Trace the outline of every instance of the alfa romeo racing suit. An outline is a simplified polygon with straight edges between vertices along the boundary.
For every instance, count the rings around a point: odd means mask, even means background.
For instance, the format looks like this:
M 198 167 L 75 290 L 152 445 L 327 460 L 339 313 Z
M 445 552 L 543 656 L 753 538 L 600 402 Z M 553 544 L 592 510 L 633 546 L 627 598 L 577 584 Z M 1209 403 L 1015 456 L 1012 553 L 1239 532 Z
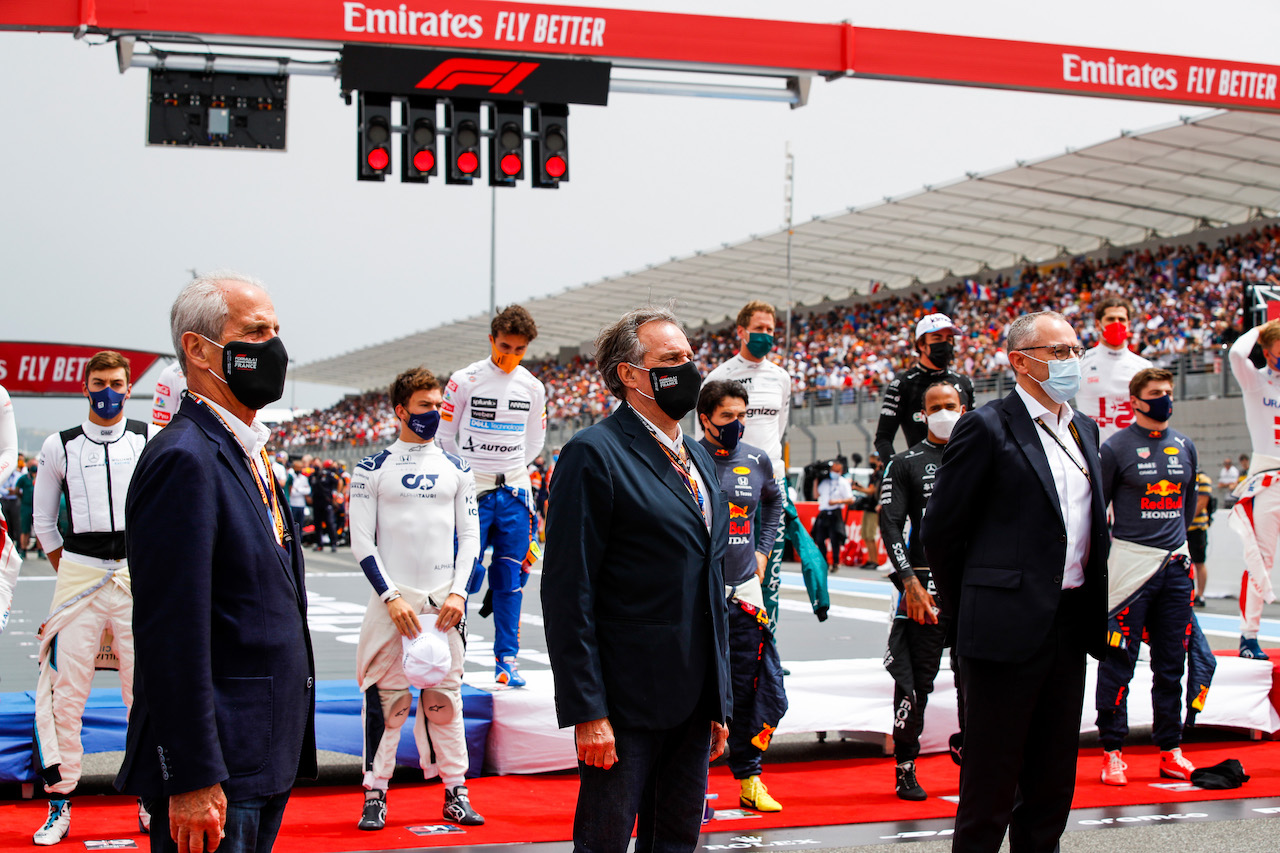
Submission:
M 730 380 L 740 382 L 748 392 L 749 398 L 744 431 L 741 441 L 762 449 L 767 453 L 784 503 L 789 503 L 785 463 L 782 452 L 784 436 L 788 425 L 792 382 L 786 369 L 766 358 L 754 363 L 738 353 L 711 371 L 703 381 Z M 763 586 L 764 603 L 771 625 L 776 632 L 782 559 L 785 548 L 785 537 L 780 530 L 768 560 Z M 825 594 L 826 573 L 817 573 Z M 701 425 L 697 422 L 694 437 L 702 438 Z M 784 524 L 788 514 L 783 513 L 779 520 L 780 525 Z
M 445 451 L 465 459 L 475 473 L 480 535 L 478 555 L 466 586 L 468 593 L 478 593 L 486 571 L 481 559 L 490 546 L 494 553 L 488 569 L 494 620 L 494 653 L 499 662 L 514 661 L 519 649 L 519 622 L 528 558 L 536 555 L 536 510 L 527 466 L 538 456 L 545 442 L 546 425 L 545 388 L 525 367 L 517 366 L 509 375 L 487 358 L 454 373 L 445 387 L 437 440 Z
M 108 427 L 88 422 L 48 437 L 41 450 L 35 491 L 33 529 L 46 553 L 63 548 L 51 611 L 40 631 L 40 673 L 36 696 L 36 758 L 47 792 L 66 795 L 76 788 L 82 769 L 81 719 L 96 669 L 118 669 L 125 709 L 132 707 L 133 687 L 132 597 L 125 551 L 125 503 L 130 480 L 148 436 L 148 426 L 140 421 L 122 420 Z M 58 527 L 59 504 L 64 494 L 68 505 L 70 530 L 64 539 Z
M 936 473 L 941 464 L 945 445 L 937 444 L 927 438 L 905 451 L 892 457 L 885 470 L 880 491 L 880 529 L 892 569 L 891 579 L 901 592 L 906 582 L 914 575 L 930 595 L 937 596 L 937 592 L 919 535 L 920 523 L 933 489 Z M 905 596 L 900 596 L 892 622 L 884 664 L 894 680 L 894 757 L 898 764 L 917 759 L 920 749 L 919 740 L 929 696 L 933 689 L 947 635 L 946 616 L 938 612 L 939 624 L 921 624 L 908 617 Z
M 1240 386 L 1252 448 L 1250 470 L 1234 492 L 1238 500 L 1232 510 L 1229 524 L 1242 538 L 1246 571 L 1242 579 L 1240 601 L 1242 637 L 1256 639 L 1264 603 L 1275 601 L 1271 575 L 1280 542 L 1280 374 L 1268 367 L 1257 368 L 1249 357 L 1258 340 L 1257 327 L 1239 337 L 1229 350 L 1231 370 Z
M 922 411 L 924 393 L 928 386 L 941 378 L 950 381 L 959 393 L 961 404 L 971 411 L 975 406 L 973 384 L 969 377 L 957 374 L 950 370 L 929 370 L 917 362 L 891 383 L 885 391 L 874 441 L 875 448 L 881 459 L 886 461 L 894 455 L 894 438 L 900 427 L 909 449 L 927 438 L 928 430 Z
M 22 561 L 10 537 L 4 517 L 0 514 L 0 634 L 2 634 L 8 621 L 15 585 Z M 14 472 L 17 460 L 17 431 L 11 400 L 6 390 L 0 385 L 0 484 L 5 483 Z
M 1097 723 L 1104 750 L 1119 750 L 1128 731 L 1127 714 L 1128 690 L 1142 641 L 1146 639 L 1151 649 L 1153 738 L 1162 751 L 1179 747 L 1182 735 L 1182 679 L 1194 617 L 1191 602 L 1194 591 L 1193 571 L 1186 545 L 1186 528 L 1195 515 L 1197 455 L 1192 441 L 1173 429 L 1149 431 L 1134 423 L 1104 443 L 1100 449 L 1103 497 L 1114 513 L 1113 540 L 1108 562 L 1109 608 L 1108 638 L 1111 649 L 1098 668 L 1096 694 Z M 1209 686 L 1192 683 L 1191 690 Z
M 724 573 L 728 603 L 730 674 L 733 697 L 734 723 L 729 732 L 729 766 L 736 780 L 747 779 L 761 774 L 761 757 L 788 706 L 782 679 L 782 666 L 768 624 L 757 571 L 756 553 L 771 554 L 783 509 L 782 495 L 773 476 L 771 461 L 763 449 L 742 443 L 729 452 L 702 438 L 700 442 L 715 461 L 720 489 L 728 495 L 729 519 L 729 541 L 725 552 Z
M 363 784 L 366 790 L 385 790 L 394 770 L 400 730 L 410 711 L 412 697 L 403 668 L 400 635 L 389 616 L 384 602 L 397 593 L 419 614 L 422 622 L 433 620 L 450 593 L 466 596 L 466 582 L 480 546 L 473 476 L 464 460 L 442 451 L 436 442 L 420 444 L 397 441 L 386 449 L 361 461 L 352 472 L 350 513 L 352 549 L 373 590 L 362 626 L 357 653 L 357 678 L 363 693 L 363 723 L 364 727 Z M 429 779 L 433 762 L 448 789 L 463 784 L 468 762 L 460 689 L 465 651 L 465 619 L 448 634 L 452 666 L 441 684 L 421 692 L 414 730 L 420 765 Z
M 1102 343 L 1085 352 L 1081 362 L 1082 384 L 1076 396 L 1076 409 L 1094 420 L 1099 428 L 1099 443 L 1104 443 L 1112 436 L 1134 423 L 1134 413 L 1130 401 L 1129 382 L 1138 371 L 1152 366 L 1152 362 L 1126 348 L 1114 350 Z

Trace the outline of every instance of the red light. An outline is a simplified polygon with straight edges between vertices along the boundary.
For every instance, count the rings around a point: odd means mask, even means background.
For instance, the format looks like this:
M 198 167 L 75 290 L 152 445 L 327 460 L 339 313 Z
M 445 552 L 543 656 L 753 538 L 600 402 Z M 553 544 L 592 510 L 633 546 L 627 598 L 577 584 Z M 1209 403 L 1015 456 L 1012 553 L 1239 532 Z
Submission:
M 465 151 L 459 154 L 456 161 L 458 170 L 465 174 L 471 174 L 477 171 L 479 165 L 478 156 L 473 152 Z
M 560 178 L 567 172 L 567 165 L 564 159 L 558 156 L 552 156 L 547 159 L 544 166 L 545 173 L 553 178 Z
M 508 176 L 514 176 L 519 174 L 522 168 L 522 160 L 520 156 L 515 154 L 510 153 L 502 157 L 500 164 L 501 171 Z
M 367 160 L 369 167 L 375 171 L 381 171 L 386 170 L 390 162 L 389 153 L 386 148 L 380 147 L 371 150 L 367 156 Z
M 414 154 L 413 161 L 414 168 L 420 172 L 429 172 L 435 167 L 435 159 L 432 151 L 425 149 L 419 151 Z

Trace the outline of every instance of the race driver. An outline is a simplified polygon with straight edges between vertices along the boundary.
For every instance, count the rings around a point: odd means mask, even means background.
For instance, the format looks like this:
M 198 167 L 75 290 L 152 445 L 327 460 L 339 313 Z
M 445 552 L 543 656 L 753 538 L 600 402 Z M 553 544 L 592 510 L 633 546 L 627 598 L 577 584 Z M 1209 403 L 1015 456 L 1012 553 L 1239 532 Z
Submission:
M 454 373 L 444 391 L 439 438 L 442 449 L 466 460 L 475 475 L 480 529 L 479 552 L 466 589 L 472 595 L 479 591 L 485 575 L 483 553 L 492 546 L 493 552 L 488 571 L 494 630 L 495 682 L 518 688 L 526 683 L 517 668 L 522 591 L 530 564 L 537 559 L 535 500 L 528 468 L 544 446 L 546 427 L 545 388 L 520 362 L 538 332 L 532 316 L 520 305 L 510 305 L 495 316 L 491 323 L 491 356 Z
M 1233 493 L 1239 500 L 1232 509 L 1229 525 L 1242 537 L 1246 572 L 1242 578 L 1240 601 L 1241 621 L 1240 657 L 1269 659 L 1257 640 L 1263 605 L 1275 600 L 1271 576 L 1280 537 L 1280 320 L 1271 320 L 1246 332 L 1228 350 L 1231 370 L 1240 387 L 1252 446 L 1250 468 Z
M 1134 412 L 1130 399 L 1129 382 L 1142 369 L 1153 367 L 1151 362 L 1129 349 L 1131 335 L 1130 306 L 1127 301 L 1113 297 L 1098 301 L 1094 311 L 1097 326 L 1101 331 L 1101 341 L 1083 355 L 1081 366 L 1082 383 L 1076 398 L 1077 410 L 1092 418 L 1099 426 L 1099 441 L 1104 443 L 1112 436 L 1134 423 Z
M 0 515 L 0 635 L 4 632 L 10 613 L 13 595 L 22 560 L 15 545 L 14 539 L 10 537 L 5 519 Z M 0 483 L 6 483 L 14 473 L 19 459 L 17 432 L 11 399 L 4 387 L 0 385 Z
M 154 388 L 151 419 L 154 426 L 162 428 L 168 424 L 174 414 L 178 409 L 187 386 L 180 361 L 174 360 L 163 368 L 157 380 Z
M 940 667 L 942 649 L 946 644 L 947 627 L 934 598 L 936 589 L 918 533 L 951 432 L 965 410 L 956 386 L 947 379 L 937 379 L 924 390 L 922 410 L 927 430 L 926 439 L 894 456 L 886 467 L 880 490 L 880 530 L 892 570 L 890 578 L 901 593 L 891 626 L 884 663 L 894 682 L 894 729 L 895 788 L 898 798 L 914 801 L 927 799 L 927 793 L 918 782 L 915 767 L 926 706 Z
M 973 384 L 969 377 L 958 374 L 949 369 L 955 353 L 956 328 L 948 316 L 940 313 L 924 315 L 916 324 L 914 338 L 918 358 L 915 364 L 893 380 L 885 391 L 874 440 L 875 449 L 883 461 L 894 456 L 894 439 L 900 428 L 909 449 L 924 440 L 928 431 L 922 414 L 924 390 L 940 378 L 949 381 L 955 386 L 967 411 L 974 407 Z
M 761 781 L 762 755 L 787 708 L 781 664 L 769 626 L 761 586 L 783 511 L 782 497 L 766 450 L 741 441 L 749 405 L 749 394 L 741 383 L 727 379 L 704 382 L 698 396 L 697 415 L 703 436 L 699 441 L 715 462 L 720 488 L 729 498 L 729 539 L 723 564 L 728 608 L 730 678 L 733 698 L 734 723 L 729 732 L 729 767 L 735 779 L 739 781 L 741 806 L 763 812 L 778 812 L 782 807 Z
M 89 401 L 88 419 L 77 426 L 49 436 L 42 445 L 35 488 L 33 530 L 58 576 L 49 615 L 40 629 L 39 679 L 36 694 L 35 767 L 50 797 L 46 822 L 34 833 L 34 844 L 46 846 L 61 842 L 70 828 L 71 797 L 81 776 L 81 720 L 96 669 L 118 668 L 125 709 L 133 704 L 133 667 L 132 596 L 125 550 L 125 499 L 135 466 L 148 437 L 148 424 L 124 418 L 124 403 L 131 394 L 129 361 L 116 351 L 100 351 L 87 360 L 82 390 Z M 65 494 L 70 528 L 64 538 L 58 527 L 59 506 Z M 139 803 L 139 826 L 146 832 L 150 819 Z
M 423 367 L 400 373 L 389 391 L 400 429 L 397 442 L 360 462 L 353 472 L 350 509 L 353 552 L 373 589 L 360 634 L 357 652 L 357 677 L 363 696 L 365 798 L 359 829 L 381 830 L 387 814 L 386 792 L 393 772 L 400 731 L 411 706 L 410 681 L 404 669 L 401 637 L 417 638 L 426 619 L 448 638 L 450 664 L 443 680 L 420 692 L 414 731 L 420 765 L 427 774 L 434 763 L 445 788 L 444 818 L 469 826 L 485 822 L 471 807 L 465 780 L 468 758 L 460 691 L 465 651 L 466 584 L 480 550 L 474 480 L 465 461 L 441 450 L 436 440 L 442 395 L 437 378 Z

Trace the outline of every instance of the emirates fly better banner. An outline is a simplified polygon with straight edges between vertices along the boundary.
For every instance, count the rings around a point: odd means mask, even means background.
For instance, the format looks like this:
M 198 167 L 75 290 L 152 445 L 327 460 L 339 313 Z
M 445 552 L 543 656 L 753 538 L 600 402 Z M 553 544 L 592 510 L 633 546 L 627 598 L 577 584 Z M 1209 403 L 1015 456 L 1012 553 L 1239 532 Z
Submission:
M 28 342 L 0 342 L 0 383 L 12 395 L 81 396 L 85 365 L 94 354 L 104 349 L 114 349 L 129 360 L 132 381 L 136 381 L 163 355 L 156 353 L 98 346 Z

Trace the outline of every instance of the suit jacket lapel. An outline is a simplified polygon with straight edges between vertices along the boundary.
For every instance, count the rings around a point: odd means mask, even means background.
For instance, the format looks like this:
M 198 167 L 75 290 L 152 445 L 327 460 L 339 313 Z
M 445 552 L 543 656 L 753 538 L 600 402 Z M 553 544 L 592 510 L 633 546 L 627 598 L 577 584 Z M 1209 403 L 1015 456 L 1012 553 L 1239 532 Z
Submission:
M 1011 432 L 1034 470 L 1047 494 L 1060 522 L 1065 530 L 1065 522 L 1063 518 L 1057 489 L 1038 430 L 1040 429 L 1030 417 L 1025 405 L 1015 390 L 1006 399 L 1005 415 Z
M 624 405 L 613 416 L 623 418 L 620 422 L 632 439 L 631 448 L 654 472 L 658 477 L 686 508 L 697 515 L 700 526 L 705 531 L 705 521 L 701 511 L 683 480 L 675 470 L 672 462 L 657 440 L 629 407 Z

